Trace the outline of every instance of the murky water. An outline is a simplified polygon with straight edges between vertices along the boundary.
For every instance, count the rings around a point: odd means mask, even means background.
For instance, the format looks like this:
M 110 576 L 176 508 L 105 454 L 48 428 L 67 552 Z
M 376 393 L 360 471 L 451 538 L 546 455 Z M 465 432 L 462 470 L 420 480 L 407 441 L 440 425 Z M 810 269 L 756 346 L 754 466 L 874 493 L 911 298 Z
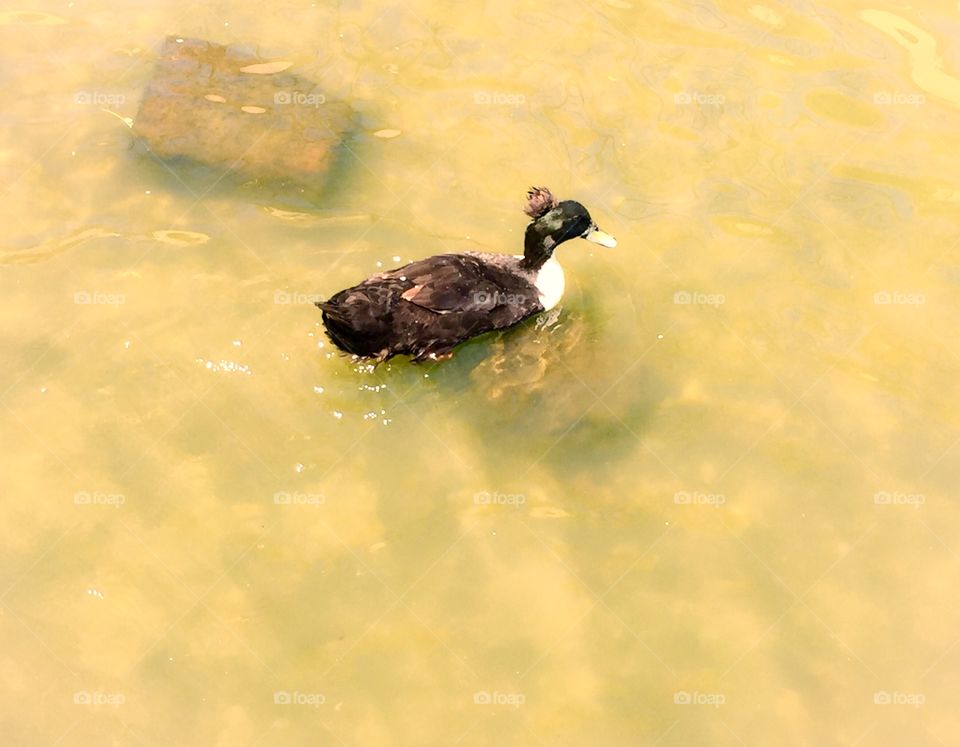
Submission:
M 946 745 L 960 741 L 960 505 L 959 303 L 960 277 L 960 11 L 955 4 L 569 2 L 440 6 L 431 3 L 161 4 L 93 3 L 30 3 L 0 11 L 2 50 L 0 306 L 2 479 L 0 713 L 9 744 L 652 745 Z M 449 363 L 420 367 L 399 360 L 372 370 L 333 354 L 310 303 L 385 267 L 446 250 L 520 250 L 523 190 L 536 183 L 583 202 L 621 245 L 612 253 L 578 241 L 561 248 L 568 289 L 559 316 L 466 344 Z M 131 149 L 128 126 L 167 33 L 251 45 L 265 58 L 284 59 L 358 114 L 333 182 L 318 196 L 158 163 Z

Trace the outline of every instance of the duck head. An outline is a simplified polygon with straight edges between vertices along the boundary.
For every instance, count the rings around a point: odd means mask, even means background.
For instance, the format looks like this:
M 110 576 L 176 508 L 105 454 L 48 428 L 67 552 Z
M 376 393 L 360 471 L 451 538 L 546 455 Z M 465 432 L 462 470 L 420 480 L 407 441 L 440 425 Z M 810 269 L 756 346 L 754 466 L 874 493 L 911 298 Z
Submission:
M 575 238 L 582 238 L 605 247 L 614 248 L 617 243 L 613 236 L 600 230 L 585 207 L 578 202 L 572 200 L 558 201 L 546 187 L 532 187 L 527 193 L 527 204 L 523 210 L 533 219 L 526 229 L 523 266 L 532 269 L 537 269 L 549 259 L 557 246 L 565 241 Z

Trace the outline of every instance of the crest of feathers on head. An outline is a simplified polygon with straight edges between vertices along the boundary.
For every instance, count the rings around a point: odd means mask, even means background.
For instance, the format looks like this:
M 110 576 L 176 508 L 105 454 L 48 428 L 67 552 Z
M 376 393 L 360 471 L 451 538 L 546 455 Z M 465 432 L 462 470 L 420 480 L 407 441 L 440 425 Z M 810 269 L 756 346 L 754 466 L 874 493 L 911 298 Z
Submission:
M 559 203 L 547 187 L 531 187 L 527 193 L 527 203 L 524 207 L 524 211 L 532 220 L 536 220 L 551 210 L 557 207 Z

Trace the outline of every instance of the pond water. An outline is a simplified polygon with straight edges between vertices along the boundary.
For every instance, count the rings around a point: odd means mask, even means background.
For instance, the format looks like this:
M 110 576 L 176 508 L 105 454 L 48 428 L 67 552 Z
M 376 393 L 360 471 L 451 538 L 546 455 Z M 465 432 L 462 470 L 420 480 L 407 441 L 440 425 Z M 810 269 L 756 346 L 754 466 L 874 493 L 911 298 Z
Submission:
M 960 10 L 955 3 L 643 2 L 328 3 L 28 2 L 0 12 L 2 51 L 0 306 L 0 626 L 0 715 L 9 744 L 650 745 L 946 745 L 960 741 L 960 353 L 960 126 Z M 463 345 L 451 361 L 420 366 L 398 359 L 374 369 L 334 353 L 311 303 L 382 269 L 443 251 L 519 251 L 526 219 L 519 209 L 531 183 L 581 201 L 620 244 L 613 252 L 577 240 L 560 248 L 568 289 L 558 313 Z M 352 105 L 357 118 L 329 184 L 315 193 L 155 161 L 132 147 L 129 127 L 166 34 L 248 45 Z

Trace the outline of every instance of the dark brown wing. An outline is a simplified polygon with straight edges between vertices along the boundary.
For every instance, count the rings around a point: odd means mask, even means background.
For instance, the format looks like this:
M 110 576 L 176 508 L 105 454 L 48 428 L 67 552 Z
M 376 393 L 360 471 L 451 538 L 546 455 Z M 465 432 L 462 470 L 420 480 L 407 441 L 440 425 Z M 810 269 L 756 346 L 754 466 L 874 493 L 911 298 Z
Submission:
M 470 255 L 447 254 L 434 256 L 411 264 L 390 274 L 400 273 L 410 285 L 401 295 L 402 299 L 439 314 L 479 312 L 492 312 L 501 307 L 510 306 L 533 310 L 539 303 L 535 288 L 523 279 Z

